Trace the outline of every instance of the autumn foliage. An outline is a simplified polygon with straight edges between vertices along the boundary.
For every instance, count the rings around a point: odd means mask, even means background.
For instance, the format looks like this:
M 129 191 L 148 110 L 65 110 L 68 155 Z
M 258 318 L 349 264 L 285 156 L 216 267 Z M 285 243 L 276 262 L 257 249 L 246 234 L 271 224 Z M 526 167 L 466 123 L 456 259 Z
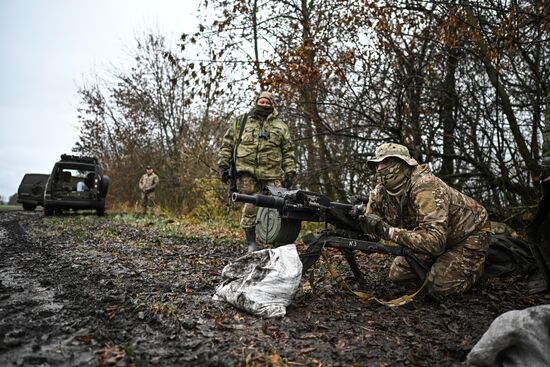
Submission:
M 537 201 L 541 136 L 545 110 L 544 98 L 550 91 L 550 7 L 543 1 L 400 1 L 292 0 L 263 2 L 255 0 L 212 0 L 201 3 L 202 22 L 196 33 L 181 35 L 179 49 L 169 49 L 161 36 L 148 36 L 138 42 L 133 69 L 110 75 L 110 82 L 86 84 L 81 89 L 81 138 L 76 150 L 101 156 L 111 172 L 115 201 L 137 201 L 136 183 L 146 163 L 156 167 L 162 182 L 160 197 L 162 205 L 177 212 L 193 210 L 205 201 L 197 186 L 218 176 L 215 158 L 220 137 L 232 117 L 247 110 L 259 89 L 270 89 L 279 96 L 278 107 L 292 131 L 299 167 L 298 184 L 304 188 L 325 193 L 338 201 L 370 190 L 375 179 L 364 163 L 379 143 L 393 141 L 407 145 L 417 160 L 431 162 L 434 172 L 450 184 L 483 201 L 490 208 L 522 211 Z M 223 186 L 213 183 L 219 204 L 224 201 Z

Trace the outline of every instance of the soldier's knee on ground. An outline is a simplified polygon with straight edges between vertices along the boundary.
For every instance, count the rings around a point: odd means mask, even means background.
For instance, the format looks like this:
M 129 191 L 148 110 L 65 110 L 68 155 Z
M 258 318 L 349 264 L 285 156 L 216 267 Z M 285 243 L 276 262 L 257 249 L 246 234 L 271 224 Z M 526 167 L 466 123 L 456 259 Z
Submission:
M 430 279 L 427 286 L 430 293 L 440 296 L 447 296 L 455 294 L 460 294 L 468 291 L 472 286 L 474 284 L 464 279 L 460 280 L 454 279 L 444 279 L 436 277 L 434 280 Z
M 389 279 L 394 282 L 398 283 L 413 280 L 417 277 L 412 270 L 404 257 L 398 256 L 393 261 L 390 267 L 389 274 Z

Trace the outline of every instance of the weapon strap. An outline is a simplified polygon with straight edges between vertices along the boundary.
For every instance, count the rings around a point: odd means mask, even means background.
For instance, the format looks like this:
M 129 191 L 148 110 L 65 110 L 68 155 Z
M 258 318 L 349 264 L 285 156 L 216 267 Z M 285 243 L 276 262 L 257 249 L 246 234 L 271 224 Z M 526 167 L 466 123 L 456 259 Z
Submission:
M 238 137 L 233 150 L 233 160 L 235 167 L 235 175 L 236 173 L 236 169 L 237 149 L 240 144 L 242 140 L 242 135 L 247 121 L 248 115 L 248 113 L 245 113 L 242 118 Z
M 324 260 L 327 265 L 327 272 L 321 281 L 327 279 L 331 277 L 334 278 L 341 288 L 354 294 L 358 297 L 365 303 L 366 303 L 371 299 L 383 305 L 390 307 L 396 307 L 404 305 L 412 301 L 417 294 L 426 286 L 428 277 L 426 276 L 424 281 L 420 288 L 413 293 L 409 295 L 405 295 L 395 299 L 386 301 L 380 299 L 376 297 L 372 294 L 359 291 L 352 290 L 342 276 L 338 272 L 335 266 L 329 259 L 325 250 L 323 250 L 322 255 Z

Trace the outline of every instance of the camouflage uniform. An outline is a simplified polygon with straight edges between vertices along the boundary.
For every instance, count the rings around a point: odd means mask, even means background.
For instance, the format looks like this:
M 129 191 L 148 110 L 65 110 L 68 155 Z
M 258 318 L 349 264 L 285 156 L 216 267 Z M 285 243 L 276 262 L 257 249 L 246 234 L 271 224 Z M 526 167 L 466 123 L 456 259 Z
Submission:
M 142 213 L 145 214 L 147 213 L 147 208 L 150 207 L 150 213 L 153 214 L 155 213 L 156 200 L 155 191 L 159 183 L 159 177 L 154 173 L 149 174 L 145 172 L 142 176 L 139 182 L 139 188 L 141 192 L 141 201 Z
M 381 217 L 392 226 L 390 240 L 400 245 L 408 247 L 431 266 L 428 276 L 428 285 L 433 292 L 442 295 L 464 292 L 472 287 L 482 274 L 489 243 L 489 234 L 484 231 L 488 216 L 486 209 L 473 199 L 450 187 L 430 172 L 429 167 L 425 164 L 415 167 L 402 194 L 398 196 L 390 196 L 383 184 L 378 184 L 370 194 L 366 214 L 372 213 Z M 391 280 L 396 282 L 414 279 L 415 275 L 403 257 L 396 257 L 391 266 L 389 276 Z
M 245 174 L 238 177 L 237 182 L 237 189 L 239 193 L 251 195 L 256 194 L 265 194 L 262 189 L 266 186 L 273 186 L 280 187 L 281 183 L 280 180 L 257 180 L 253 177 L 247 174 Z M 253 204 L 247 204 L 249 203 L 243 205 L 240 225 L 243 228 L 251 228 L 256 226 L 257 207 Z
M 282 174 L 295 174 L 295 157 L 288 127 L 278 116 L 277 110 L 275 110 L 263 120 L 253 114 L 249 114 L 242 134 L 241 141 L 236 151 L 237 187 L 238 191 L 245 194 L 253 194 L 260 193 L 265 185 L 280 186 L 280 181 Z M 229 161 L 233 153 L 233 149 L 239 134 L 244 114 L 234 120 L 224 135 L 219 154 L 218 165 L 222 171 L 229 166 Z M 247 229 L 255 226 L 257 209 L 255 205 L 245 204 L 242 212 L 241 227 Z

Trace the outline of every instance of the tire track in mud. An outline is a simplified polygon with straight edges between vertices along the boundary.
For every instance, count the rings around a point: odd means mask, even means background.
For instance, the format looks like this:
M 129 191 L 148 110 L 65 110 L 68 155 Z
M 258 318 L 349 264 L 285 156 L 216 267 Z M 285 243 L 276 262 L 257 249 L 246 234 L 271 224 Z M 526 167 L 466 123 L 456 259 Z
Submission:
M 177 285 L 142 271 L 136 264 L 135 253 L 129 254 L 127 259 L 115 258 L 111 252 L 123 253 L 127 250 L 124 241 L 111 243 L 106 248 L 74 238 L 53 237 L 48 240 L 30 238 L 27 231 L 34 226 L 43 226 L 40 213 L 0 212 L 0 366 L 54 365 L 65 366 L 129 365 L 133 363 L 144 366 L 155 365 L 231 366 L 238 362 L 221 354 L 207 340 L 192 340 L 195 333 L 184 329 L 212 329 L 210 320 L 180 322 L 138 311 L 145 292 L 175 294 Z M 209 305 L 211 289 L 197 297 Z
M 317 285 L 317 291 L 289 306 L 285 318 L 264 320 L 237 310 L 225 304 L 212 302 L 211 295 L 219 282 L 222 268 L 242 251 L 238 244 L 218 246 L 213 239 L 191 239 L 167 235 L 155 228 L 130 226 L 107 218 L 62 217 L 46 224 L 40 213 L 0 212 L 0 367 L 21 365 L 90 366 L 200 366 L 269 365 L 268 358 L 281 365 L 283 358 L 294 364 L 315 366 L 384 365 L 400 366 L 415 365 L 455 366 L 465 359 L 466 354 L 496 315 L 514 308 L 522 308 L 550 300 L 543 297 L 523 298 L 524 279 L 515 277 L 480 284 L 469 294 L 446 299 L 444 304 L 437 305 L 420 298 L 402 308 L 390 309 L 372 304 L 364 305 L 329 280 Z M 370 288 L 376 295 L 403 294 L 402 288 L 388 288 L 386 278 L 387 259 L 370 258 L 360 262 Z M 320 267 L 317 276 L 323 275 Z
M 50 259 L 50 255 L 40 243 L 36 244 L 29 241 L 26 231 L 22 225 L 26 227 L 41 220 L 41 214 L 15 211 L 0 212 L 0 365 L 4 366 L 51 365 L 68 366 L 93 364 L 96 358 L 88 346 L 75 345 L 74 336 L 62 331 L 70 321 L 71 316 L 66 312 L 64 302 L 59 296 L 59 292 L 48 279 L 47 269 L 41 266 Z

